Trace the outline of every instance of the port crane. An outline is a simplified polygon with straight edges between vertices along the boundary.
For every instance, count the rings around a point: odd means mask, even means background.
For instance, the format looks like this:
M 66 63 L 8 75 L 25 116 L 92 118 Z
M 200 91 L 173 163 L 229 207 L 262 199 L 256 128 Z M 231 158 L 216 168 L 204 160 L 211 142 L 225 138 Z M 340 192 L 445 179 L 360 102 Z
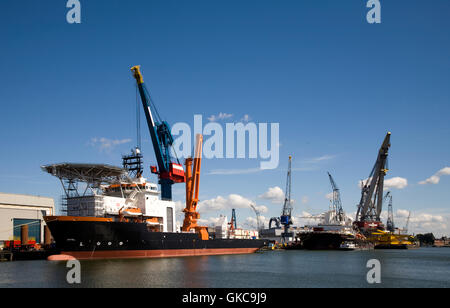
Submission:
M 394 218 L 393 211 L 393 200 L 392 195 L 390 191 L 388 191 L 385 195 L 384 199 L 385 203 L 388 199 L 388 216 L 386 226 L 386 230 L 390 232 L 394 232 L 395 230 Z
M 229 227 L 230 225 L 229 230 L 232 231 L 237 229 L 237 225 L 236 214 L 235 209 L 232 209 L 232 214 L 231 221 L 228 223 Z
M 288 237 L 288 233 L 290 225 L 292 225 L 293 221 L 292 220 L 292 216 L 291 189 L 291 170 L 292 156 L 289 156 L 288 168 L 286 184 L 285 198 L 283 208 L 282 214 L 280 217 L 280 221 L 281 223 L 284 227 L 284 232 L 283 236 L 284 238 Z
M 178 159 L 171 156 L 171 149 L 174 141 L 169 124 L 161 119 L 156 108 L 144 83 L 143 77 L 140 71 L 140 65 L 131 67 L 131 69 L 133 76 L 136 80 L 147 122 L 158 166 L 151 166 L 151 172 L 158 175 L 159 183 L 161 186 L 161 199 L 166 200 L 172 200 L 172 185 L 175 183 L 181 183 L 185 181 L 185 176 L 183 168 Z M 152 112 L 152 108 L 155 113 L 156 119 Z
M 338 222 L 344 222 L 345 220 L 345 214 L 343 210 L 342 205 L 340 193 L 340 191 L 335 182 L 331 174 L 328 172 L 329 179 L 333 190 L 333 194 L 332 203 L 333 209 L 335 212 L 335 217 Z
M 403 230 L 405 232 L 403 233 L 408 233 L 409 224 L 410 220 L 411 212 L 409 212 L 406 222 L 406 224 Z
M 292 156 L 289 156 L 288 170 L 287 175 L 286 188 L 284 202 L 281 217 L 271 217 L 269 224 L 269 228 L 273 227 L 271 226 L 273 221 L 278 229 L 282 224 L 285 231 L 281 234 L 284 242 L 289 236 L 289 228 L 293 223 L 292 218 L 292 214 L 291 191 L 291 170 Z
M 368 178 L 365 183 L 362 183 L 362 193 L 359 205 L 358 206 L 355 224 L 360 230 L 375 229 L 375 230 L 381 227 L 380 215 L 382 210 L 384 178 L 388 171 L 387 163 L 388 151 L 391 145 L 390 143 L 391 133 L 388 132 L 379 150 L 376 162 Z
M 260 231 L 265 227 L 262 225 L 261 224 L 261 220 L 260 211 L 257 210 L 255 206 L 256 205 L 250 204 L 250 206 L 253 210 L 255 212 L 257 225 L 257 230 Z
M 197 221 L 200 217 L 200 215 L 197 210 L 197 206 L 199 201 L 199 190 L 200 176 L 202 152 L 203 135 L 197 133 L 196 140 L 196 144 L 194 154 L 194 158 L 188 157 L 185 162 L 186 168 L 186 208 L 182 211 L 186 214 L 183 222 L 182 231 L 187 232 L 193 230 L 199 234 L 202 240 L 207 240 L 210 238 L 206 227 L 202 226 L 198 226 Z

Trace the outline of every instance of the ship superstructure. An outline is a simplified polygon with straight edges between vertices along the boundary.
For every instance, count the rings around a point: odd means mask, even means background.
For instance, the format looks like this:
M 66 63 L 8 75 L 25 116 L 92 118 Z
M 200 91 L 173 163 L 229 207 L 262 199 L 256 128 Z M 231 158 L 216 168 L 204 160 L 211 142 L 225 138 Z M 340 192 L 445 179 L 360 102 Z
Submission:
M 69 217 L 95 217 L 110 218 L 114 221 L 119 221 L 131 218 L 137 218 L 152 226 L 155 231 L 166 232 L 174 232 L 176 227 L 175 214 L 175 201 L 161 200 L 159 196 L 158 185 L 149 182 L 143 177 L 131 178 L 125 169 L 108 165 L 90 164 L 77 164 L 63 163 L 43 166 L 43 170 L 59 178 L 63 186 L 65 193 L 63 200 L 63 209 Z

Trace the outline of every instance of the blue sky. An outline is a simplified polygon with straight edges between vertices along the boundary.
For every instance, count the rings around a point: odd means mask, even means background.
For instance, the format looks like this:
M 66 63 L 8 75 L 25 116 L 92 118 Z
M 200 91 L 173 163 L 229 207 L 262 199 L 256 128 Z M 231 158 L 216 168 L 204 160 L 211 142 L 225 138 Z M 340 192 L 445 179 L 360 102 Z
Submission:
M 0 191 L 51 196 L 58 200 L 62 190 L 57 180 L 41 171 L 39 165 L 66 161 L 120 164 L 120 155 L 128 152 L 135 143 L 135 86 L 129 68 L 140 63 L 146 81 L 160 112 L 169 123 L 184 122 L 193 123 L 193 114 L 202 114 L 204 119 L 222 112 L 234 115 L 228 121 L 239 121 L 246 113 L 252 122 L 280 123 L 280 165 L 278 169 L 253 173 L 221 175 L 213 174 L 215 170 L 253 169 L 259 167 L 259 160 L 205 160 L 202 169 L 201 200 L 210 200 L 235 194 L 267 207 L 266 219 L 280 214 L 281 205 L 259 197 L 272 187 L 285 187 L 285 174 L 288 155 L 293 156 L 293 196 L 296 201 L 294 213 L 318 213 L 329 206 L 325 195 L 331 191 L 326 172 L 330 171 L 341 189 L 345 211 L 353 214 L 360 197 L 358 181 L 368 176 L 375 160 L 377 151 L 387 131 L 392 131 L 389 177 L 407 178 L 408 184 L 404 189 L 393 189 L 395 210 L 412 210 L 415 232 L 430 230 L 439 233 L 450 233 L 450 176 L 442 176 L 438 184 L 418 184 L 450 164 L 450 123 L 450 58 L 450 4 L 447 0 L 423 1 L 382 1 L 382 24 L 366 23 L 366 0 L 334 1 L 270 1 L 266 0 L 222 1 L 82 1 L 82 24 L 66 23 L 66 1 L 19 1 L 5 0 L 0 3 L 0 96 L 1 112 Z M 143 150 L 147 165 L 155 160 L 144 120 L 142 124 Z M 92 138 L 104 138 L 121 143 L 106 150 L 92 143 Z M 203 218 L 217 217 L 219 213 L 231 215 L 231 208 L 202 214 Z M 244 221 L 252 212 L 238 208 L 238 220 Z M 175 198 L 183 198 L 184 184 L 175 187 Z

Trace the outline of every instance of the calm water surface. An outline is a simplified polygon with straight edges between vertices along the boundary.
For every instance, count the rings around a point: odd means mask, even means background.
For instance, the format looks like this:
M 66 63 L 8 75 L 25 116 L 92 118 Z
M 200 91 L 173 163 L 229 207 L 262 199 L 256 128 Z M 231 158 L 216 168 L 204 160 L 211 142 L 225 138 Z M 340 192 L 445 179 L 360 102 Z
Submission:
M 341 251 L 275 251 L 246 255 L 213 256 L 154 259 L 81 261 L 81 287 L 216 287 L 220 288 L 241 287 L 450 287 L 450 248 L 422 248 L 411 250 L 386 250 L 345 252 Z M 0 287 L 74 287 L 66 282 L 66 276 L 68 269 L 65 262 L 34 261 L 0 262 Z M 378 285 L 369 285 L 366 281 L 366 275 L 369 270 L 366 266 L 368 259 L 378 259 L 381 263 L 381 275 L 382 283 Z

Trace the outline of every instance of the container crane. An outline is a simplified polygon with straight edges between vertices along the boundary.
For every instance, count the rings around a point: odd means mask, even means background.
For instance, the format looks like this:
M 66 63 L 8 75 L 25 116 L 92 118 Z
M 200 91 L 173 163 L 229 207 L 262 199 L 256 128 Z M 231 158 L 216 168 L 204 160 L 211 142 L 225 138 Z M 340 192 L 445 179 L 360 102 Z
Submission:
M 344 222 L 345 220 L 345 215 L 343 210 L 342 205 L 340 194 L 340 191 L 330 173 L 328 172 L 329 179 L 333 190 L 333 196 L 332 203 L 333 209 L 335 212 L 335 216 L 338 222 Z
M 367 180 L 362 186 L 362 194 L 360 202 L 358 206 L 355 224 L 356 227 L 362 231 L 366 231 L 370 229 L 375 230 L 383 227 L 380 219 L 380 215 L 382 210 L 384 178 L 388 171 L 387 164 L 388 151 L 391 145 L 390 142 L 391 133 L 388 132 L 379 150 L 376 162 Z
M 166 121 L 162 121 L 143 81 L 143 77 L 140 71 L 140 65 L 131 67 L 131 69 L 133 76 L 136 80 L 140 95 L 148 126 L 158 166 L 151 166 L 151 172 L 158 175 L 159 183 L 161 186 L 161 199 L 166 200 L 172 200 L 172 185 L 175 183 L 181 183 L 185 181 L 185 176 L 183 168 L 178 159 L 172 158 L 170 151 L 172 147 L 174 140 L 170 130 L 170 126 Z M 156 115 L 156 119 L 153 117 L 152 108 Z
M 197 225 L 197 221 L 200 217 L 200 215 L 197 211 L 197 207 L 199 200 L 199 188 L 201 164 L 202 150 L 203 137 L 201 134 L 197 134 L 196 139 L 196 144 L 194 158 L 190 157 L 186 159 L 185 163 L 186 167 L 186 208 L 182 211 L 186 214 L 183 222 L 182 231 L 187 232 L 194 230 L 199 234 L 202 240 L 207 240 L 210 238 L 206 227 Z

